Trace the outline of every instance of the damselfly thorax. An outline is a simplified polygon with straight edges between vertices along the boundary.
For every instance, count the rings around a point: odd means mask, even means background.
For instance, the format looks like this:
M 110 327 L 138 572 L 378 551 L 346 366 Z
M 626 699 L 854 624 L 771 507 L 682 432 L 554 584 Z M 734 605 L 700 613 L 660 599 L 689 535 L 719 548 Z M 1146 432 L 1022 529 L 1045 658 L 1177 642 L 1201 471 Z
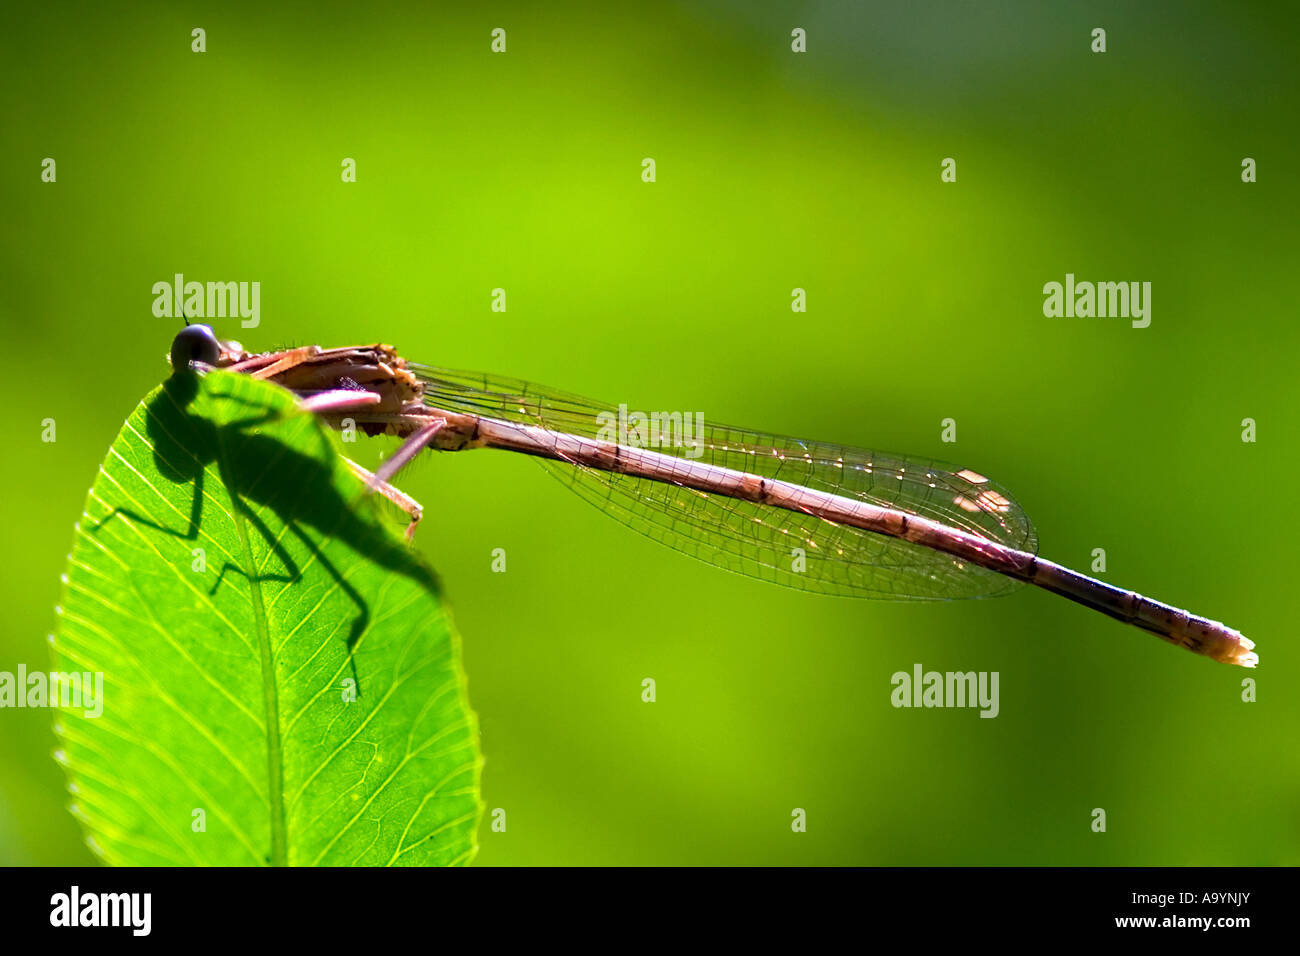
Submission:
M 716 424 L 698 426 L 689 446 L 646 446 L 608 428 L 614 406 L 517 380 L 409 363 L 389 345 L 321 349 L 315 345 L 256 355 L 216 338 L 208 326 L 191 325 L 176 336 L 170 359 L 177 374 L 219 368 L 267 380 L 294 392 L 303 407 L 337 429 L 348 419 L 367 434 L 396 436 L 403 444 L 373 473 L 344 458 L 369 489 L 381 493 L 408 513 L 412 537 L 423 513 L 420 505 L 390 481 L 423 448 L 445 451 L 487 447 L 530 455 L 585 498 L 644 534 L 718 567 L 796 588 L 837 595 L 895 600 L 941 600 L 997 595 L 1027 582 L 1156 634 L 1162 639 L 1223 662 L 1255 667 L 1254 643 L 1226 625 L 1091 578 L 1038 556 L 1034 526 L 1008 490 L 972 468 Z

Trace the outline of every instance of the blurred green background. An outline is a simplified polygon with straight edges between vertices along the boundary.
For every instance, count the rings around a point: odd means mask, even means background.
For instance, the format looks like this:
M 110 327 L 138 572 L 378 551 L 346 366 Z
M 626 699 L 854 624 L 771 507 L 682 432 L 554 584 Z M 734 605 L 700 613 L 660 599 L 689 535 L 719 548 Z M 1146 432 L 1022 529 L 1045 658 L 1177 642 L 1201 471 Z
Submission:
M 401 483 L 427 507 L 418 545 L 439 571 L 464 639 L 470 698 L 481 719 L 486 808 L 507 810 L 507 832 L 482 831 L 479 864 L 1298 864 L 1300 857 L 1294 523 L 1273 492 L 1296 475 L 1297 236 L 1295 12 L 1265 4 L 733 3 L 671 4 L 312 4 L 28 5 L 9 9 L 0 42 L 0 277 L 4 345 L 0 670 L 43 667 L 71 531 L 102 456 L 136 401 L 163 378 L 175 321 L 153 317 L 151 285 L 172 278 L 261 282 L 261 327 L 215 326 L 250 347 L 390 341 L 418 361 L 519 376 L 637 408 L 701 409 L 706 419 L 957 461 L 1008 484 L 1038 525 L 1043 555 L 1087 571 L 1094 547 L 1107 549 L 1109 581 L 1236 625 L 1259 644 L 1258 673 L 1217 665 L 1045 593 L 936 605 L 859 602 L 783 590 L 714 570 L 624 529 L 516 455 L 426 456 Z M 91 863 L 54 761 L 48 711 L 0 711 L 0 863 Z M 1152 281 L 1152 322 L 1044 318 L 1042 286 L 1070 272 L 1080 279 Z M 892 709 L 890 674 L 924 668 L 1001 672 L 1001 712 Z M 792 288 L 807 289 L 808 314 L 791 315 Z M 1258 703 L 1240 701 L 1245 676 L 1258 677 Z M 490 573 L 492 549 L 507 549 L 508 573 Z M 808 53 L 791 53 L 792 28 L 808 31 Z M 1242 158 L 1258 161 L 1258 183 L 1241 183 Z M 1107 53 L 1090 52 L 1092 28 L 1107 29 Z M 940 441 L 941 419 L 957 420 L 957 444 Z M 957 182 L 940 183 L 942 158 L 957 160 Z M 1244 417 L 1258 421 L 1258 443 L 1240 441 Z M 507 30 L 507 53 L 489 51 L 494 27 Z M 207 53 L 191 53 L 192 28 L 206 29 Z M 340 182 L 343 158 L 357 160 L 357 183 Z M 658 702 L 640 702 L 644 677 L 657 680 Z M 57 183 L 41 182 L 42 158 L 57 160 Z M 657 160 L 657 183 L 641 182 L 642 158 Z M 1094 807 L 1108 811 L 1107 833 L 1090 831 Z M 807 833 L 791 833 L 794 807 L 807 810 Z M 489 310 L 496 287 L 507 289 L 507 312 Z M 40 441 L 44 418 L 57 420 L 57 442 Z

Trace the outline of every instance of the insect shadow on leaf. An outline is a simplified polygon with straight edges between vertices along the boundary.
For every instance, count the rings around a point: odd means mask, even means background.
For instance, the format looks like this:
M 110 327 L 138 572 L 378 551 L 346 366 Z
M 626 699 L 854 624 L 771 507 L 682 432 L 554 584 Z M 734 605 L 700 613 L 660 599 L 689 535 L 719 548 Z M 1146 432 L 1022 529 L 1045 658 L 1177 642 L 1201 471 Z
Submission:
M 239 395 L 209 387 L 209 398 L 249 408 L 249 416 L 220 425 L 191 409 L 199 390 L 199 377 L 191 371 L 172 375 L 146 407 L 148 433 L 157 470 L 170 482 L 193 485 L 187 528 L 174 529 L 128 508 L 116 507 L 89 530 L 95 535 L 115 517 L 122 517 L 163 534 L 192 541 L 197 539 L 204 519 L 204 477 L 209 465 L 215 465 L 235 510 L 264 542 L 283 570 L 273 574 L 226 561 L 208 593 L 216 594 L 229 570 L 254 582 L 277 581 L 289 586 L 301 578 L 302 568 L 256 510 L 271 510 L 357 608 L 346 639 L 348 661 L 359 695 L 361 686 L 354 653 L 370 622 L 370 605 L 322 550 L 321 544 L 332 539 L 342 541 L 365 559 L 412 579 L 436 595 L 440 591 L 436 576 L 378 523 L 378 518 L 342 495 L 335 484 L 335 453 L 328 441 L 314 426 L 309 428 L 314 454 L 304 453 L 275 437 L 258 432 L 258 428 L 284 419 L 282 414 L 250 403 Z

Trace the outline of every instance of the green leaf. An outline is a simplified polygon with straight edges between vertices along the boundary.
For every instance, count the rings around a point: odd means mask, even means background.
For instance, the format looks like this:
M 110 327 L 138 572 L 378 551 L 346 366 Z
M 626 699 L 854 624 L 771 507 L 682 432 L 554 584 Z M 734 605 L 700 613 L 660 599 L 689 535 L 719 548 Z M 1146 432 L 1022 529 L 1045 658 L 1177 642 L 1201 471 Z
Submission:
M 468 705 L 457 637 L 439 595 L 436 578 L 402 542 L 390 515 L 382 518 L 315 418 L 299 411 L 289 392 L 235 373 L 175 376 L 143 401 L 118 435 L 92 489 L 70 559 L 54 652 L 54 671 L 103 675 L 102 714 L 91 701 L 60 708 L 56 729 L 73 796 L 72 810 L 88 831 L 88 842 L 107 862 L 128 865 L 426 865 L 464 863 L 473 857 L 480 813 L 478 724 Z

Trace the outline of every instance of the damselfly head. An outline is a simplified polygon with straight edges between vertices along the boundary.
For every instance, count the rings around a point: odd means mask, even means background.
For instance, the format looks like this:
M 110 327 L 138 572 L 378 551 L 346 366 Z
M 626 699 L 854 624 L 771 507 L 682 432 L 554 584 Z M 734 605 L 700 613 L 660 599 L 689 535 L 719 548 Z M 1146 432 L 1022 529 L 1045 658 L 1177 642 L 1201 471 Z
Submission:
M 218 361 L 223 348 L 210 326 L 203 324 L 191 324 L 182 329 L 174 339 L 171 350 L 170 359 L 174 374 L 193 371 L 192 362 L 213 367 Z
M 247 356 L 239 342 L 218 339 L 211 327 L 205 324 L 192 324 L 185 327 L 174 339 L 170 355 L 170 360 L 174 373 L 194 371 L 203 367 L 222 367 L 235 363 Z

